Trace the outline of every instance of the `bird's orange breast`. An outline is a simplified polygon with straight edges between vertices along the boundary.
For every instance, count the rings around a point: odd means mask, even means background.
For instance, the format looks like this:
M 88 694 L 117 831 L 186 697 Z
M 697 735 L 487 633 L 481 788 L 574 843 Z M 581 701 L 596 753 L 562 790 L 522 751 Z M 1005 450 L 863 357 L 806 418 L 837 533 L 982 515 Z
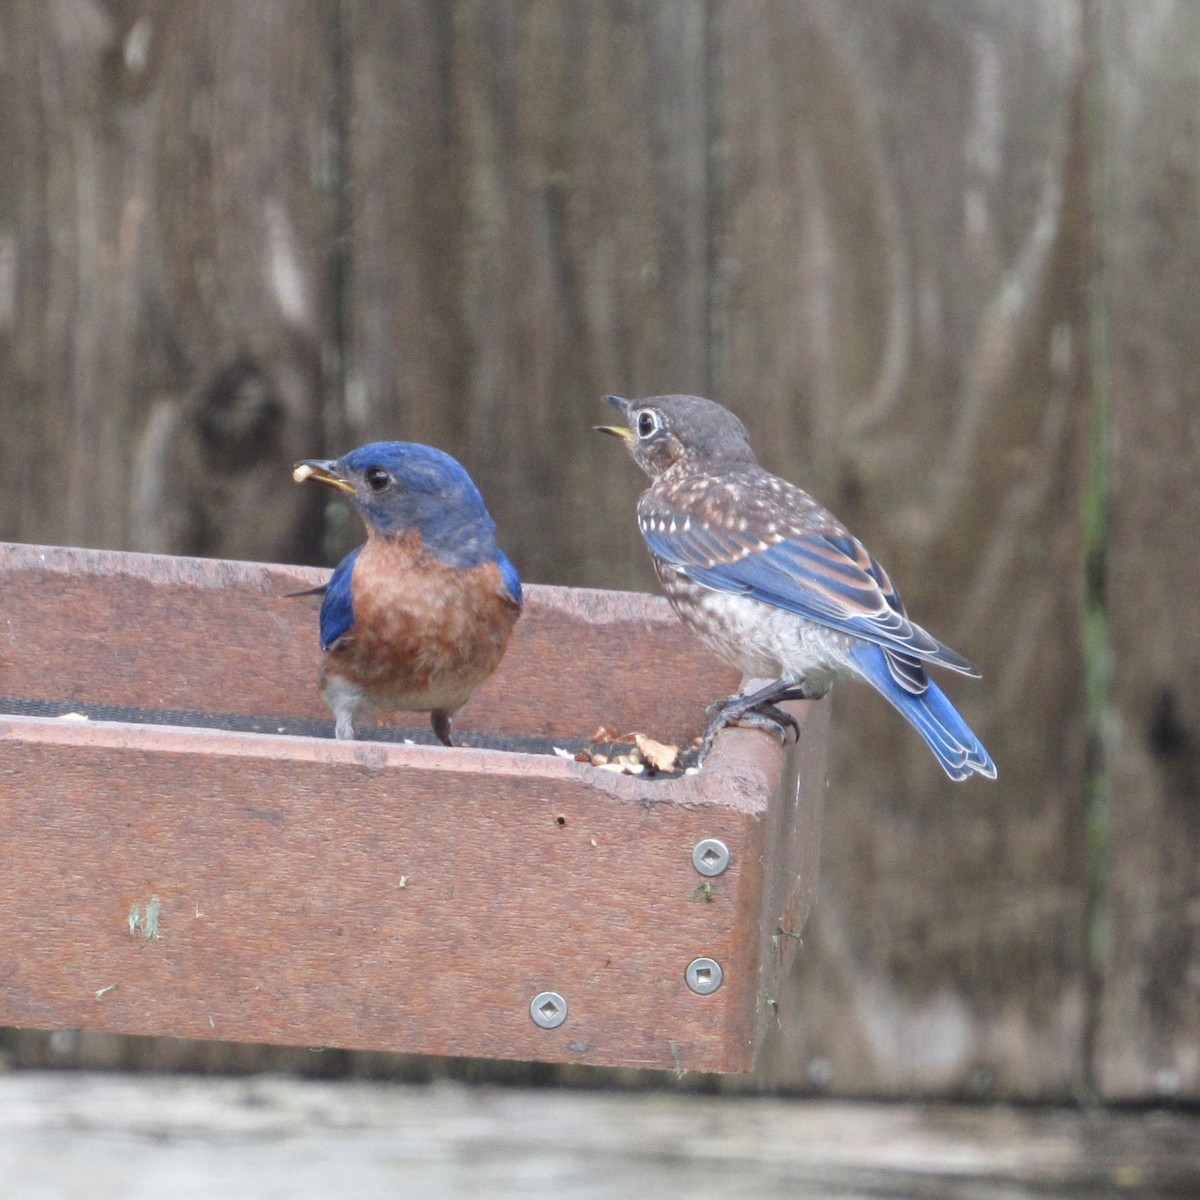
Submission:
M 371 536 L 357 558 L 351 582 L 354 623 L 343 638 L 323 657 L 321 679 L 333 674 L 364 688 L 380 710 L 456 709 L 498 666 L 521 607 L 506 593 L 498 566 L 492 562 L 469 568 L 453 568 L 422 547 L 415 532 L 388 538 Z

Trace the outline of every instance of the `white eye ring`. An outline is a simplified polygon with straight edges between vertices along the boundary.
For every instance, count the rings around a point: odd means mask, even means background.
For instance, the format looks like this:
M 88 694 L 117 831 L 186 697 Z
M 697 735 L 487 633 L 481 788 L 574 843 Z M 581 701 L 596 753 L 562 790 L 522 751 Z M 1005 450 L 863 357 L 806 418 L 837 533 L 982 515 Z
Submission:
M 657 413 L 650 409 L 643 409 L 636 414 L 636 429 L 638 437 L 643 441 L 652 437 L 661 429 L 661 422 Z

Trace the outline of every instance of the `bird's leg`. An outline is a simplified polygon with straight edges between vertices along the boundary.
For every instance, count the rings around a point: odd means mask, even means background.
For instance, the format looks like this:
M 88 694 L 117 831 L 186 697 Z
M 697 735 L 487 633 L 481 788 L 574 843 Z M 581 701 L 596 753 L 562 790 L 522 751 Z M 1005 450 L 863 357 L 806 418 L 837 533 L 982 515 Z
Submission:
M 364 706 L 364 696 L 361 688 L 338 676 L 323 673 L 321 684 L 322 693 L 335 719 L 335 737 L 339 740 L 352 740 L 356 738 L 355 723 L 360 711 Z
M 736 724 L 775 733 L 784 744 L 789 730 L 799 739 L 799 725 L 792 716 L 778 707 L 779 703 L 808 698 L 802 685 L 778 680 L 751 694 L 735 696 L 709 704 L 707 711 L 709 719 L 702 739 L 698 762 L 703 763 L 717 734 L 727 726 Z
M 453 748 L 456 744 L 452 732 L 451 714 L 448 710 L 436 709 L 431 712 L 431 721 L 432 729 L 443 745 Z

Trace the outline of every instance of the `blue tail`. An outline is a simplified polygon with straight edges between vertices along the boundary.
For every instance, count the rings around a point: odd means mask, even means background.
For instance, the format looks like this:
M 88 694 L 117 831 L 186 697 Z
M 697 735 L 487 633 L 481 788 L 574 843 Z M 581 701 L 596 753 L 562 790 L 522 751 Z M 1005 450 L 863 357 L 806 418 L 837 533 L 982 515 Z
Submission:
M 916 728 L 951 779 L 961 782 L 975 772 L 990 778 L 996 778 L 996 768 L 987 751 L 936 683 L 930 680 L 924 693 L 913 694 L 897 683 L 890 672 L 882 648 L 872 644 L 862 644 L 854 649 L 851 656 L 853 667 L 870 683 Z

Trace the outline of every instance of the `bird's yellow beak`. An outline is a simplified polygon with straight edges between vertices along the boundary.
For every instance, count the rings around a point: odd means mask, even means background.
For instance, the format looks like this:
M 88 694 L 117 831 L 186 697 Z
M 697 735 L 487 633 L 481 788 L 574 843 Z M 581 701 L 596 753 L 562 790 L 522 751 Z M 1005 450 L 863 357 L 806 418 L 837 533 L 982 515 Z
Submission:
M 620 438 L 628 442 L 633 440 L 634 436 L 631 430 L 626 426 L 603 426 L 599 425 L 593 427 L 595 431 L 607 433 Z M 603 400 L 617 408 L 624 414 L 627 410 L 630 402 L 625 398 L 614 395 L 604 395 Z
M 312 479 L 353 494 L 355 490 L 354 485 L 337 472 L 335 462 L 331 460 L 305 460 L 295 464 L 293 471 L 293 480 L 298 483 Z

